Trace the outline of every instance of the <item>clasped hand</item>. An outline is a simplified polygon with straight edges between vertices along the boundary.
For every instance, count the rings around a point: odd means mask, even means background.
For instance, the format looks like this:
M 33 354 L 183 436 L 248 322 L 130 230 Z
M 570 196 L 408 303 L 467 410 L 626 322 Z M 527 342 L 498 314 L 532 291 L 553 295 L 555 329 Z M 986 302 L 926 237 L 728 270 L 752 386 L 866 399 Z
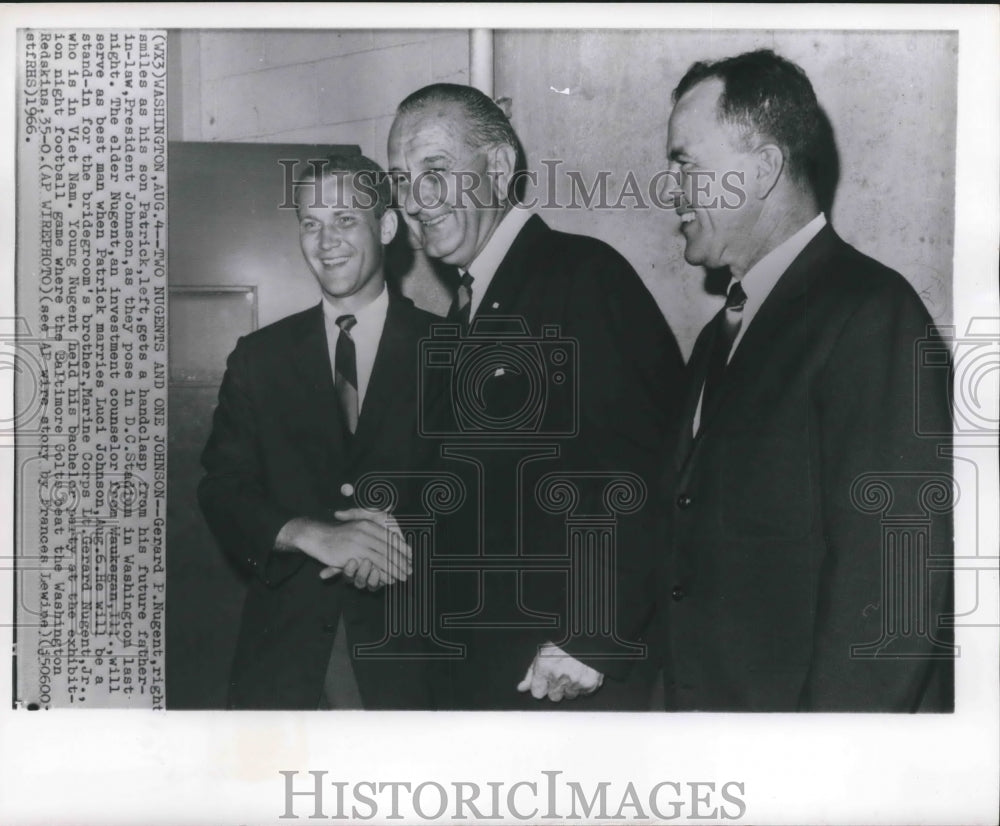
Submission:
M 324 566 L 320 573 L 321 579 L 328 579 L 341 573 L 357 587 L 372 590 L 407 579 L 412 572 L 412 551 L 394 518 L 388 513 L 357 508 L 334 512 L 338 524 L 310 521 L 298 532 L 295 544 L 299 549 L 321 562 Z

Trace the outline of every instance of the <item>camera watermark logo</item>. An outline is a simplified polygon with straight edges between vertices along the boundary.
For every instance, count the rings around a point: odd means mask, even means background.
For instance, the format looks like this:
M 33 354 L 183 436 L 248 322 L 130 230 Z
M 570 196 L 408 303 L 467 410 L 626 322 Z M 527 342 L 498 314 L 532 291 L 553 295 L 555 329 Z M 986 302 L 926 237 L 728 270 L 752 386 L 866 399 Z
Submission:
M 474 436 L 480 438 L 563 438 L 577 435 L 579 423 L 578 349 L 576 340 L 561 337 L 557 325 L 543 325 L 539 337 L 532 336 L 523 317 L 490 316 L 474 319 L 467 335 L 463 335 L 458 324 L 434 324 L 429 338 L 420 343 L 419 431 L 422 436 Z
M 931 331 L 916 343 L 915 378 L 915 428 L 918 435 L 929 437 L 955 436 L 956 441 L 978 436 L 996 440 L 1000 423 L 1000 340 L 997 335 L 997 319 L 975 318 L 970 320 L 964 336 L 957 336 L 953 326 L 940 327 L 938 336 Z M 942 380 L 948 384 L 953 420 L 950 424 L 927 419 L 925 397 L 941 384 Z
M 964 595 L 964 600 L 957 601 L 953 613 L 942 618 L 942 627 L 1000 627 L 1000 618 L 994 600 L 981 598 L 982 588 L 991 588 L 990 580 L 1000 564 L 997 552 L 996 522 L 989 504 L 996 499 L 996 459 L 1000 438 L 1000 317 L 972 317 L 961 336 L 953 326 L 941 327 L 937 333 L 932 329 L 916 343 L 915 360 L 914 427 L 919 436 L 938 442 L 938 456 L 950 460 L 956 488 L 962 491 L 962 520 L 955 524 L 954 572 L 957 596 Z M 944 384 L 947 388 L 950 417 L 935 416 L 935 407 L 929 402 Z
M 992 461 L 996 452 L 1000 422 L 1000 338 L 997 334 L 998 318 L 971 318 L 964 336 L 957 336 L 954 327 L 930 328 L 914 345 L 913 424 L 915 435 L 934 446 L 943 470 L 937 473 L 876 472 L 859 475 L 851 489 L 851 502 L 859 511 L 878 517 L 881 531 L 882 579 L 878 604 L 868 608 L 879 611 L 880 638 L 851 646 L 852 658 L 910 659 L 949 659 L 961 652 L 951 641 L 953 629 L 960 627 L 997 627 L 1000 617 L 983 615 L 986 602 L 979 598 L 982 574 L 996 570 L 1000 557 L 987 537 L 990 521 L 979 509 L 987 481 L 980 472 L 982 460 Z M 971 543 L 957 544 L 953 536 L 954 508 L 961 500 L 973 534 Z M 972 605 L 950 604 L 953 584 L 972 585 Z M 967 588 L 955 588 L 955 593 L 969 593 Z
M 643 658 L 646 647 L 622 640 L 616 627 L 618 599 L 616 574 L 620 523 L 646 505 L 647 485 L 635 472 L 590 468 L 578 457 L 567 467 L 566 448 L 580 434 L 580 345 L 554 325 L 543 325 L 534 335 L 522 317 L 489 316 L 475 320 L 466 334 L 456 324 L 437 324 L 419 346 L 419 433 L 433 449 L 438 474 L 369 474 L 355 490 L 361 507 L 392 511 L 413 552 L 414 576 L 386 598 L 386 640 L 354 650 L 357 656 L 418 656 L 421 633 L 428 642 L 429 658 L 465 656 L 463 645 L 448 638 L 450 633 L 474 629 L 550 628 L 552 642 L 561 647 L 586 637 L 593 655 L 612 658 Z M 441 595 L 446 592 L 468 600 L 457 606 Z M 449 493 L 441 501 L 427 493 L 436 487 Z
M 862 513 L 878 514 L 880 518 L 882 565 L 880 602 L 881 633 L 877 640 L 851 645 L 852 659 L 950 659 L 958 653 L 956 646 L 938 636 L 938 632 L 945 627 L 947 596 L 953 562 L 949 537 L 934 537 L 934 528 L 942 529 L 951 522 L 934 519 L 951 513 L 955 502 L 952 477 L 946 474 L 900 473 L 869 473 L 856 478 L 851 490 L 851 503 Z M 909 502 L 903 494 L 912 494 Z M 936 580 L 944 577 L 944 586 Z
M 370 473 L 359 479 L 354 495 L 359 506 L 374 511 L 391 512 L 404 540 L 411 550 L 412 577 L 387 589 L 384 612 L 385 623 L 383 638 L 373 643 L 354 645 L 354 654 L 357 659 L 460 659 L 465 653 L 465 646 L 442 639 L 437 632 L 434 611 L 434 553 L 438 517 L 454 513 L 466 501 L 467 492 L 461 479 L 454 474 L 444 473 Z M 401 538 L 391 530 L 386 533 L 391 548 L 397 546 Z M 400 496 L 404 489 L 410 496 Z

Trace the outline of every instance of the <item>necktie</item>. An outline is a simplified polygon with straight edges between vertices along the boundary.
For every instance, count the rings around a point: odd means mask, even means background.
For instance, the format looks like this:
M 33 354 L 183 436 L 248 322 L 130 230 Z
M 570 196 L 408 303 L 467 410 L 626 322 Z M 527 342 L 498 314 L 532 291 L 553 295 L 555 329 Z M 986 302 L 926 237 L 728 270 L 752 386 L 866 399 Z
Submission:
M 353 435 L 356 430 L 359 413 L 359 402 L 355 343 L 349 332 L 357 323 L 354 315 L 342 315 L 335 320 L 340 329 L 335 350 L 335 387 L 344 419 L 344 423 L 349 435 Z
M 448 318 L 459 322 L 464 332 L 468 330 L 470 322 L 473 277 L 470 273 L 466 272 L 462 275 Z
M 739 281 L 734 281 L 729 290 L 724 310 L 719 319 L 719 323 L 709 357 L 707 373 L 704 386 L 702 404 L 702 411 L 709 409 L 725 371 L 731 349 L 742 324 L 744 307 L 747 297 Z

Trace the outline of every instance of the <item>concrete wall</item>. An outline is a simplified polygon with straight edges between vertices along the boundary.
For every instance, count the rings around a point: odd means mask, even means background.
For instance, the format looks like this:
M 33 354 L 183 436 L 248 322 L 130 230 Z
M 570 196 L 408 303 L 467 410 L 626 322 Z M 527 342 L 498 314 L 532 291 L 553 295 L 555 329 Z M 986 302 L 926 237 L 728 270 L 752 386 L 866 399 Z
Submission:
M 376 161 L 385 162 L 387 137 L 396 105 L 410 92 L 433 81 L 468 83 L 468 31 L 413 30 L 299 31 L 184 31 L 171 33 L 177 47 L 173 63 L 181 65 L 179 99 L 174 101 L 171 88 L 171 140 L 357 144 Z
M 840 184 L 831 223 L 846 241 L 904 274 L 914 284 L 939 323 L 950 320 L 954 217 L 955 130 L 958 39 L 955 33 L 646 31 L 506 32 L 497 33 L 496 94 L 513 98 L 512 120 L 529 154 L 529 165 L 543 175 L 542 159 L 563 159 L 562 170 L 577 169 L 591 182 L 600 170 L 611 170 L 607 188 L 615 200 L 630 169 L 641 182 L 665 167 L 666 132 L 671 90 L 693 61 L 725 57 L 756 48 L 769 47 L 805 68 L 834 126 L 841 158 Z M 704 293 L 702 270 L 689 267 L 683 260 L 683 243 L 674 214 L 657 209 L 546 210 L 545 219 L 557 228 L 599 236 L 620 250 L 642 275 L 688 355 L 697 332 L 718 307 L 721 299 Z M 565 174 L 559 180 L 559 203 L 569 202 Z

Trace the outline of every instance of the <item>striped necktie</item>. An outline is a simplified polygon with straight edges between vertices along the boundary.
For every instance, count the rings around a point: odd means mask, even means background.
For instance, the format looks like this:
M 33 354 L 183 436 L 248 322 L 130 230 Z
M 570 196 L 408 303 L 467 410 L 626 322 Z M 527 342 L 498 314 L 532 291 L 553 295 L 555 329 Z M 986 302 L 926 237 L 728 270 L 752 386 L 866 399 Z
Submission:
M 451 308 L 448 315 L 449 320 L 458 321 L 464 332 L 468 330 L 470 322 L 473 276 L 466 271 L 462 276 Z
M 703 390 L 702 411 L 709 409 L 723 377 L 731 349 L 741 327 L 743 319 L 743 311 L 747 297 L 739 281 L 734 281 L 729 290 L 724 310 L 720 317 L 711 352 L 709 356 L 707 373 Z
M 359 402 L 355 342 L 349 333 L 357 322 L 354 315 L 343 315 L 336 318 L 336 324 L 340 328 L 335 351 L 335 387 L 343 416 L 344 424 L 349 435 L 353 435 L 356 430 L 359 414 Z

